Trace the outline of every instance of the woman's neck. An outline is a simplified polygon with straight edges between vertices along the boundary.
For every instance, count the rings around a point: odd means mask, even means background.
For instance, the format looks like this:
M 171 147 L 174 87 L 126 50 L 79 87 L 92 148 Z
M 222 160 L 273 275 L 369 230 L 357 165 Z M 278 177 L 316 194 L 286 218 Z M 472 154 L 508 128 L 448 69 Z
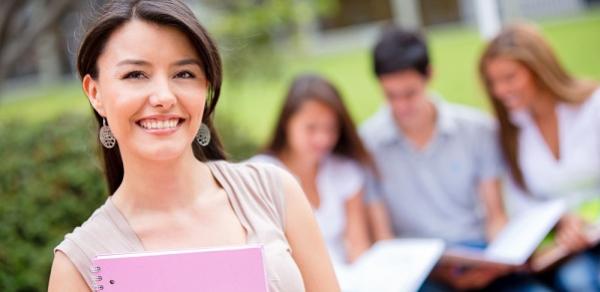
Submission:
M 318 209 L 320 204 L 320 200 L 318 191 L 317 180 L 319 163 L 319 159 L 308 158 L 303 155 L 295 154 L 288 149 L 283 151 L 279 156 L 279 158 L 282 162 L 297 178 L 308 200 L 313 208 Z
M 278 157 L 287 168 L 296 175 L 301 177 L 308 176 L 315 176 L 318 170 L 319 161 L 315 159 L 308 159 L 302 155 L 299 155 L 288 149 L 284 149 L 278 156 Z
M 141 158 L 123 155 L 124 175 L 122 183 L 112 198 L 123 208 L 131 210 L 167 210 L 190 206 L 200 195 L 217 186 L 207 165 L 198 161 L 190 148 L 186 153 L 172 160 L 166 161 L 151 161 Z
M 533 103 L 532 103 L 530 107 L 530 111 L 533 117 L 537 120 L 542 120 L 554 114 L 556 105 L 556 98 L 549 94 L 545 93 L 540 93 Z

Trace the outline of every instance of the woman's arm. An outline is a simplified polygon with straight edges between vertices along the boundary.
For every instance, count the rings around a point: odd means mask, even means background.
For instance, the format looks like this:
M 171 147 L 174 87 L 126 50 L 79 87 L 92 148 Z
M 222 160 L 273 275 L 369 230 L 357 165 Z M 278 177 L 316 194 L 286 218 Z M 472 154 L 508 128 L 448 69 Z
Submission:
M 345 242 L 345 246 L 347 253 L 347 259 L 349 262 L 353 262 L 364 252 L 369 248 L 371 243 L 369 237 L 367 226 L 365 211 L 365 207 L 363 201 L 363 191 L 361 190 L 346 201 L 346 219 Z
M 64 291 L 83 292 L 89 292 L 91 291 L 82 276 L 69 259 L 64 253 L 57 251 L 55 253 L 50 275 L 48 290 L 50 292 L 60 292 Z
M 378 241 L 383 240 L 392 239 L 395 237 L 392 229 L 388 212 L 383 202 L 379 201 L 374 201 L 367 204 L 367 211 L 369 224 L 374 241 Z
M 306 290 L 310 292 L 331 291 L 340 291 L 333 268 L 317 223 L 314 217 L 313 212 L 307 200 L 305 195 L 295 179 L 289 173 L 281 171 L 283 187 L 286 198 L 286 216 L 285 220 L 286 228 L 285 232 L 289 243 L 293 251 L 293 257 L 301 272 Z
M 488 241 L 492 241 L 496 236 L 504 227 L 508 221 L 504 206 L 503 200 L 501 194 L 501 183 L 499 179 L 493 178 L 495 179 L 489 179 L 482 181 L 479 185 L 479 192 L 485 209 L 486 219 L 486 237 Z

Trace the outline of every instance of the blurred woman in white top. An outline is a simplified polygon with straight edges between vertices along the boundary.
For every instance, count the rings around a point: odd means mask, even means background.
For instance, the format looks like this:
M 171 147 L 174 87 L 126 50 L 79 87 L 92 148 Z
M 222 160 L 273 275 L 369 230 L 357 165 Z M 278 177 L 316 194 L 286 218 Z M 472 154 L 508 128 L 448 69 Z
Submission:
M 304 190 L 312 206 L 334 263 L 338 266 L 352 262 L 370 246 L 363 202 L 364 178 L 365 167 L 372 165 L 369 155 L 363 146 L 337 89 L 329 82 L 320 76 L 307 74 L 298 76 L 293 82 L 289 90 L 270 142 L 263 153 L 252 158 L 251 161 L 271 163 L 286 169 L 296 176 Z
M 480 72 L 500 124 L 500 138 L 504 155 L 511 172 L 511 180 L 507 187 L 512 200 L 522 206 L 536 201 L 560 198 L 566 200 L 571 209 L 560 221 L 556 230 L 557 242 L 575 256 L 557 268 L 554 286 L 557 290 L 580 291 L 599 291 L 600 249 L 585 236 L 586 221 L 577 211 L 584 203 L 599 199 L 600 193 L 600 91 L 596 83 L 577 79 L 566 72 L 556 58 L 552 49 L 535 28 L 526 24 L 516 24 L 506 28 L 487 46 L 480 61 Z

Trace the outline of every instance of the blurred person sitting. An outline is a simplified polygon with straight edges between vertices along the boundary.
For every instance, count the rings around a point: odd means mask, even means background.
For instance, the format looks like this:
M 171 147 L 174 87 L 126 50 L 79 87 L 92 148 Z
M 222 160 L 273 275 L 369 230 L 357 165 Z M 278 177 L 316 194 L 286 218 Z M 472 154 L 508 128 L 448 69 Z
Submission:
M 373 156 L 379 175 L 369 178 L 366 197 L 368 213 L 374 234 L 377 240 L 395 237 L 441 238 L 449 245 L 485 246 L 505 226 L 507 219 L 502 201 L 500 180 L 503 170 L 493 119 L 476 110 L 447 102 L 427 90 L 433 74 L 426 42 L 419 34 L 391 27 L 384 31 L 373 52 L 375 74 L 386 97 L 387 104 L 361 126 L 360 133 L 365 144 Z M 427 291 L 477 290 L 494 291 L 530 291 L 547 289 L 525 275 L 510 274 L 508 269 L 488 266 L 475 268 L 448 264 L 439 264 L 421 290 Z
M 271 163 L 290 171 L 299 181 L 313 209 L 333 262 L 338 269 L 352 262 L 371 246 L 368 234 L 363 199 L 365 177 L 364 168 L 372 163 L 360 139 L 338 91 L 329 81 L 317 75 L 305 74 L 295 78 L 289 89 L 271 139 L 264 152 L 250 159 L 250 161 Z
M 553 284 L 557 291 L 600 291 L 599 275 L 600 265 L 600 248 L 594 245 L 585 235 L 586 221 L 577 211 L 584 205 L 600 198 L 600 91 L 596 83 L 577 79 L 569 74 L 558 61 L 552 49 L 534 26 L 526 24 L 515 24 L 506 28 L 488 44 L 480 60 L 480 74 L 500 125 L 500 139 L 504 156 L 510 169 L 511 175 L 507 184 L 507 193 L 517 212 L 532 202 L 564 198 L 572 211 L 562 217 L 556 229 L 556 241 L 574 256 L 555 269 Z

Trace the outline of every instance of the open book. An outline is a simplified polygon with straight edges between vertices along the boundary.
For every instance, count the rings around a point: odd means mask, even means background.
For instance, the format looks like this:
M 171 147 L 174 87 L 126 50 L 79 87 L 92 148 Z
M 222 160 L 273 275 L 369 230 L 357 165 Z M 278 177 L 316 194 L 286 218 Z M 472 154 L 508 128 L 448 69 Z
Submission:
M 439 259 L 444 249 L 444 241 L 436 239 L 394 239 L 377 242 L 373 247 L 358 258 L 356 262 L 348 266 L 336 266 L 336 273 L 343 292 L 369 292 L 373 291 L 384 292 L 410 292 L 417 291 Z
M 262 246 L 248 246 L 184 251 L 162 252 L 148 252 L 129 254 L 98 256 L 93 259 L 94 291 L 143 291 L 148 292 L 157 291 L 209 291 L 232 292 L 244 291 L 253 292 L 267 292 L 266 270 L 264 266 Z
M 570 256 L 571 252 L 566 248 L 557 244 L 554 240 L 554 233 L 548 236 L 543 244 L 533 256 L 530 263 L 531 270 L 538 272 L 543 271 L 553 266 L 564 259 Z M 577 213 L 586 221 L 587 225 L 585 230 L 588 240 L 594 245 L 600 244 L 600 198 L 595 199 L 582 204 Z
M 485 249 L 481 249 L 462 247 L 450 248 L 445 251 L 441 261 L 443 263 L 450 263 L 470 266 L 485 265 L 520 266 L 525 264 L 546 236 L 554 227 L 565 211 L 567 205 L 561 200 L 556 200 L 538 204 L 523 212 L 512 219 L 508 223 L 498 235 Z

